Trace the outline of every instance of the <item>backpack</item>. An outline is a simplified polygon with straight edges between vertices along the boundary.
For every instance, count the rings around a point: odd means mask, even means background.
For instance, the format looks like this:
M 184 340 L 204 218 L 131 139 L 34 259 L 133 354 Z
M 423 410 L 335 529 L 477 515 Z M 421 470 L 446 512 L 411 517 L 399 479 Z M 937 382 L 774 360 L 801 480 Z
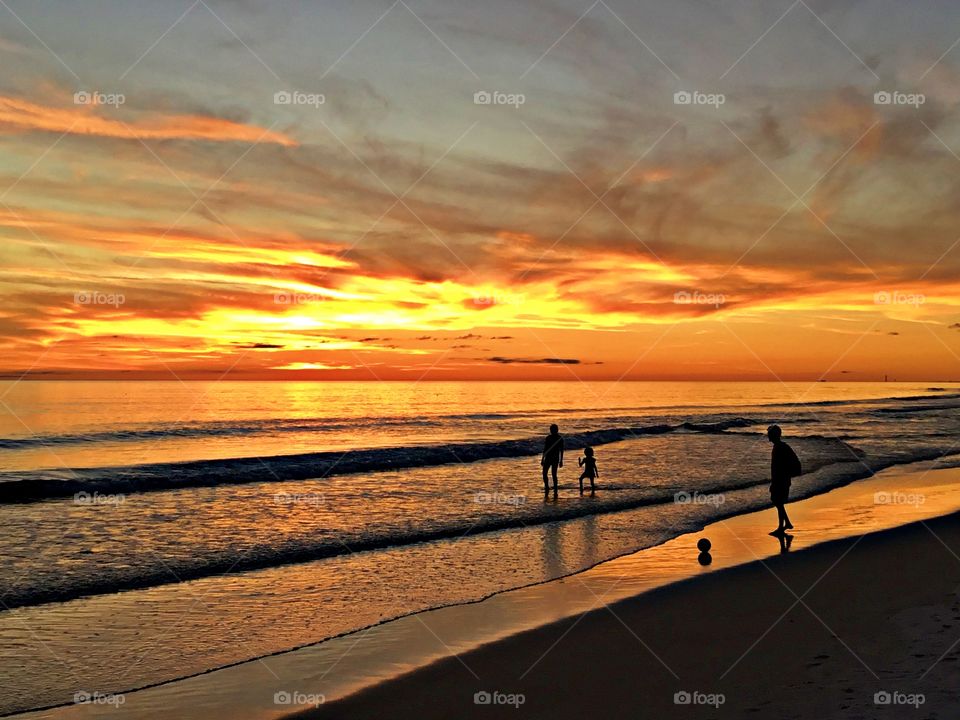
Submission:
M 798 457 L 791 447 L 787 444 L 787 449 L 789 450 L 788 461 L 789 477 L 793 478 L 802 474 L 802 468 L 801 463 Z

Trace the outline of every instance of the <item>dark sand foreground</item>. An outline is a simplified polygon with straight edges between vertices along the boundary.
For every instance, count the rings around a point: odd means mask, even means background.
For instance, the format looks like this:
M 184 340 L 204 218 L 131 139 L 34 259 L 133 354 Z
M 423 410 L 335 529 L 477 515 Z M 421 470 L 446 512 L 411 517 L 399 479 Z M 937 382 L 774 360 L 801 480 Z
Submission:
M 960 718 L 960 513 L 950 516 L 851 539 L 841 540 L 701 576 L 481 647 L 458 657 L 451 657 L 304 714 L 304 718 L 675 718 Z M 500 702 L 524 700 L 522 705 L 478 704 L 473 700 L 477 692 L 501 693 Z M 675 704 L 677 692 L 698 693 L 695 704 Z M 875 693 L 890 693 L 892 704 L 876 704 Z M 710 696 L 723 693 L 723 704 L 709 706 Z

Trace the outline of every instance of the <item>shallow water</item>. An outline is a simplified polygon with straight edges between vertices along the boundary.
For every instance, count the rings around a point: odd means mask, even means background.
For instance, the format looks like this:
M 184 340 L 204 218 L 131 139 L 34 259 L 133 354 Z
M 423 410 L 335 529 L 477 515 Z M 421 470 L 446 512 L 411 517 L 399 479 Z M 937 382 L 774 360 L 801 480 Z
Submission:
M 124 695 L 122 707 L 110 709 L 106 716 L 129 720 L 168 716 L 201 720 L 212 716 L 261 720 L 284 717 L 297 708 L 275 702 L 276 694 L 323 695 L 328 701 L 397 676 L 428 663 L 531 628 L 608 605 L 656 587 L 779 553 L 778 542 L 767 534 L 774 514 L 766 507 L 761 512 L 742 514 L 708 526 L 698 533 L 681 535 L 651 548 L 596 565 L 585 572 L 562 579 L 501 593 L 479 603 L 454 605 L 406 617 L 291 652 L 265 657 L 215 672 Z M 960 461 L 923 463 L 893 468 L 871 478 L 791 506 L 791 515 L 797 527 L 793 534 L 792 551 L 799 551 L 816 543 L 862 534 L 935 517 L 960 510 Z M 105 716 L 102 706 L 83 704 L 28 715 L 31 720 L 83 720 Z M 546 533 L 521 538 L 538 556 L 553 557 L 558 564 L 567 545 Z M 713 540 L 711 565 L 704 567 L 697 562 L 696 541 L 706 535 Z M 257 623 L 231 631 L 230 637 L 241 643 L 260 634 Z M 480 578 L 494 554 L 474 568 Z M 131 609 L 114 606 L 118 620 Z M 635 510 L 616 514 L 636 520 Z M 583 539 L 595 540 L 599 535 L 591 530 Z M 85 692 L 95 692 L 95 686 L 87 685 Z
M 0 612 L 1 664 L 20 679 L 0 682 L 0 709 L 20 709 L 68 701 L 75 689 L 126 690 L 314 642 L 414 611 L 462 602 L 574 572 L 614 556 L 656 544 L 718 517 L 766 505 L 769 446 L 761 433 L 768 422 L 779 421 L 804 463 L 806 474 L 795 482 L 796 495 L 828 489 L 885 466 L 947 453 L 960 435 L 957 388 L 929 391 L 925 385 L 598 383 L 393 384 L 389 394 L 367 384 L 225 383 L 224 396 L 204 396 L 188 421 L 177 419 L 189 405 L 184 387 L 169 383 L 131 383 L 120 392 L 105 383 L 22 383 L 6 387 L 12 408 L 28 409 L 35 435 L 29 436 L 8 418 L 2 426 L 6 484 L 48 476 L 71 477 L 71 470 L 46 464 L 55 456 L 115 482 L 100 494 L 0 506 L 5 552 L 0 564 L 4 604 L 21 608 Z M 274 471 L 206 488 L 179 465 L 164 465 L 164 475 L 184 486 L 165 491 L 129 492 L 130 470 L 111 466 L 189 458 L 217 464 L 219 458 L 262 453 L 268 466 L 283 471 L 288 453 L 392 446 L 384 457 L 416 459 L 417 447 L 455 441 L 475 446 L 538 438 L 555 418 L 570 441 L 558 499 L 543 496 L 536 456 L 525 449 L 504 457 L 400 469 L 280 481 Z M 667 432 L 636 433 L 595 448 L 602 477 L 595 498 L 576 493 L 577 433 L 616 428 L 664 426 Z M 189 384 L 195 393 L 210 393 L 206 383 Z M 581 408 L 593 394 L 601 410 Z M 378 428 L 374 412 L 391 419 Z

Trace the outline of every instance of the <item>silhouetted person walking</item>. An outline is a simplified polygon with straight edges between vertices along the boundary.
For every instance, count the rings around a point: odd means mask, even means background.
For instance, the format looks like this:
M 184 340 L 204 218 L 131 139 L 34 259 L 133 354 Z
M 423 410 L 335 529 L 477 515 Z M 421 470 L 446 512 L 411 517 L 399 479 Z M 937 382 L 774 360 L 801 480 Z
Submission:
M 545 440 L 541 461 L 545 493 L 549 493 L 548 476 L 548 470 L 552 470 L 553 489 L 556 496 L 558 485 L 558 467 L 563 467 L 564 441 L 556 424 L 550 425 L 550 433 Z
M 776 425 L 771 425 L 767 430 L 767 437 L 773 445 L 771 460 L 771 478 L 770 493 L 772 502 L 778 513 L 778 528 L 769 534 L 777 536 L 794 527 L 790 521 L 785 509 L 788 498 L 792 478 L 801 475 L 801 465 L 797 456 L 790 446 L 782 441 L 782 429 Z

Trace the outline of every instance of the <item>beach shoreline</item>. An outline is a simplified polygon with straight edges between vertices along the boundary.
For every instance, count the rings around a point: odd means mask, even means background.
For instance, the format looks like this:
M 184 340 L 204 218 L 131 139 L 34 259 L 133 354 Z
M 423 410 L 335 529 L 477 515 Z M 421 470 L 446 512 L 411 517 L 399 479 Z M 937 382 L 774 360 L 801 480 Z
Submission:
M 213 712 L 248 718 L 278 718 L 303 709 L 303 704 L 294 704 L 298 698 L 323 697 L 327 704 L 319 709 L 326 714 L 360 701 L 370 693 L 384 692 L 444 662 L 454 662 L 484 648 L 512 642 L 513 638 L 602 609 L 604 603 L 635 602 L 653 590 L 704 576 L 716 576 L 723 568 L 739 567 L 778 555 L 777 541 L 767 535 L 776 520 L 772 509 L 738 515 L 709 525 L 704 532 L 684 534 L 655 547 L 601 563 L 587 571 L 553 581 L 496 594 L 482 601 L 428 610 L 310 646 L 142 690 L 126 693 L 126 704 L 110 713 L 117 718 L 146 718 L 171 713 L 182 718 L 202 718 Z M 799 557 L 801 549 L 840 538 L 853 539 L 878 530 L 898 528 L 922 518 L 927 520 L 960 510 L 960 469 L 923 463 L 892 468 L 871 478 L 790 504 L 790 513 L 798 527 L 790 558 Z M 76 705 L 25 714 L 21 717 L 57 719 L 97 717 L 96 708 L 89 705 Z M 712 566 L 698 565 L 695 541 L 706 533 L 713 541 Z M 286 693 L 292 704 L 276 703 L 276 696 Z M 456 715 L 469 714 L 472 708 L 457 708 Z M 922 503 L 902 502 L 922 495 Z
M 260 404 L 264 394 L 248 385 L 231 386 L 213 413 L 199 422 L 176 423 L 174 395 L 151 406 L 152 395 L 138 384 L 122 399 L 88 385 L 70 386 L 89 407 L 62 426 L 43 428 L 42 441 L 9 432 L 7 455 L 27 471 L 43 474 L 45 442 L 53 442 L 62 460 L 102 469 L 123 458 L 138 458 L 157 472 L 167 459 L 263 457 L 267 464 L 258 482 L 194 488 L 187 477 L 174 491 L 138 492 L 117 486 L 58 500 L 4 506 L 3 521 L 10 550 L 2 566 L 5 610 L 0 616 L 4 664 L 19 681 L 0 685 L 0 714 L 69 706 L 78 692 L 118 693 L 152 707 L 185 706 L 178 698 L 148 690 L 165 686 L 251 717 L 272 717 L 299 707 L 277 707 L 266 687 L 318 687 L 329 701 L 450 654 L 444 643 L 457 652 L 582 611 L 594 598 L 569 591 L 583 581 L 606 589 L 602 563 L 665 544 L 665 548 L 614 564 L 626 577 L 612 592 L 618 598 L 703 571 L 689 556 L 689 535 L 719 520 L 769 507 L 770 446 L 763 430 L 777 422 L 804 463 L 791 495 L 799 500 L 867 476 L 953 452 L 959 394 L 920 384 L 715 384 L 653 383 L 628 389 L 604 382 L 588 387 L 609 397 L 598 414 L 550 383 L 519 386 L 492 385 L 452 385 L 439 395 L 421 395 L 408 385 L 372 404 L 365 385 L 343 387 L 334 395 L 293 384 L 280 387 L 305 402 Z M 474 450 L 539 434 L 558 421 L 573 461 L 584 433 L 666 424 L 678 429 L 596 446 L 601 478 L 596 495 L 578 495 L 574 462 L 569 462 L 557 495 L 542 495 L 536 455 L 466 462 L 457 445 L 466 439 Z M 447 464 L 278 482 L 269 472 L 277 452 L 321 451 L 338 442 L 361 448 L 388 446 L 401 455 L 418 442 L 456 450 Z M 797 547 L 832 536 L 836 517 L 798 534 Z M 719 543 L 712 568 L 753 559 L 745 550 L 737 558 Z M 895 519 L 877 516 L 845 534 L 884 527 Z M 874 504 L 855 490 L 827 503 Z M 445 625 L 439 640 L 415 630 L 440 619 Z M 927 506 L 924 518 L 958 509 L 947 502 Z M 763 556 L 770 552 L 766 532 L 749 546 Z M 146 414 L 121 413 L 136 395 Z M 98 422 L 104 407 L 117 410 L 108 424 Z M 576 577 L 569 583 L 536 587 L 560 577 Z M 28 393 L 19 402 L 47 407 Z M 798 411 L 797 396 L 817 409 Z M 501 616 L 477 621 L 494 607 Z M 265 670 L 258 678 L 244 663 Z M 461 609 L 476 602 L 480 613 Z
M 402 708 L 406 717 L 580 717 L 590 713 L 602 717 L 678 717 L 741 717 L 753 713 L 786 718 L 948 717 L 960 700 L 960 649 L 960 512 L 943 517 L 838 540 L 684 580 L 447 658 L 294 717 L 301 718 L 371 717 L 385 708 Z

